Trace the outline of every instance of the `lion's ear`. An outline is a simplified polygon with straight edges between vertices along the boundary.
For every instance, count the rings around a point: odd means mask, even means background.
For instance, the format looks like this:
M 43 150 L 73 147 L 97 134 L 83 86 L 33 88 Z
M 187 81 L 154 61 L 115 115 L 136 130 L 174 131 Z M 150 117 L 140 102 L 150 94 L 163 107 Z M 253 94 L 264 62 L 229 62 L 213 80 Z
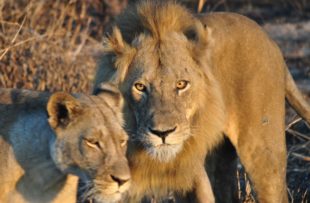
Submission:
M 191 41 L 200 46 L 200 48 L 206 47 L 210 40 L 211 36 L 211 28 L 207 27 L 209 26 L 204 25 L 197 19 L 196 19 L 194 24 L 186 29 L 184 30 L 184 34 L 187 38 L 190 42 Z M 202 46 L 204 47 L 201 47 Z
M 117 70 L 116 78 L 114 78 L 114 81 L 119 82 L 123 81 L 127 73 L 129 65 L 130 65 L 136 52 L 136 49 L 125 42 L 120 31 L 118 27 L 114 26 L 111 35 L 107 36 L 104 40 L 104 52 L 107 53 L 115 55 L 114 66 Z
M 206 49 L 213 46 L 214 42 L 213 38 L 212 37 L 212 29 L 207 26 L 202 24 L 198 19 L 196 19 L 194 24 L 186 28 L 183 32 L 186 37 L 191 44 L 192 44 L 191 48 L 192 52 L 192 56 L 197 59 L 200 59 L 205 57 L 206 53 Z
M 122 95 L 121 93 L 115 84 L 109 83 L 101 83 L 95 88 L 94 93 L 94 95 L 99 96 L 100 96 L 107 102 L 110 107 L 115 108 L 119 111 L 119 109 L 122 109 L 124 104 L 124 100 Z
M 59 93 L 54 93 L 50 98 L 47 105 L 47 109 L 49 117 L 48 121 L 51 127 L 55 129 L 55 128 L 60 127 L 66 127 L 73 119 L 74 118 L 82 113 L 82 107 L 79 101 L 69 94 L 61 92 L 57 92 Z
M 118 27 L 114 26 L 111 34 L 104 38 L 104 51 L 107 52 L 114 53 L 117 55 L 122 55 L 124 52 L 126 48 L 126 46 L 128 46 L 125 41 L 124 41 L 121 33 Z

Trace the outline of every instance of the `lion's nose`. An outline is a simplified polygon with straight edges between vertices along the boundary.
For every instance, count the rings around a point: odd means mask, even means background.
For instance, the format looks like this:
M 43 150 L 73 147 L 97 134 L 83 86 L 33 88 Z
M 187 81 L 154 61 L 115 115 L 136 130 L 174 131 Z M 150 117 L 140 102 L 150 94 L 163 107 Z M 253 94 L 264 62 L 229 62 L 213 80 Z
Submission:
M 114 175 L 111 175 L 112 180 L 118 183 L 119 187 L 123 185 L 131 179 L 128 177 L 118 177 Z
M 174 127 L 174 128 L 166 130 L 160 130 L 149 128 L 150 132 L 156 135 L 161 138 L 162 138 L 163 142 L 164 143 L 165 143 L 165 139 L 168 135 L 176 130 L 176 127 Z

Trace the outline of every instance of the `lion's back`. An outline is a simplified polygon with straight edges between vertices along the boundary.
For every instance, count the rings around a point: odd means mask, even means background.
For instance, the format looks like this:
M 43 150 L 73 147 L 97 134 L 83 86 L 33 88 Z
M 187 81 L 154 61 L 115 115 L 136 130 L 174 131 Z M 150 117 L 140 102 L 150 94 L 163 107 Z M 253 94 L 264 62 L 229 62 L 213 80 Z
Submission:
M 213 73 L 220 85 L 222 94 L 229 103 L 237 103 L 242 100 L 247 101 L 257 100 L 256 95 L 261 95 L 260 100 L 265 100 L 262 96 L 266 96 L 271 94 L 278 95 L 284 95 L 285 79 L 285 64 L 282 53 L 277 45 L 257 23 L 246 17 L 235 13 L 223 12 L 216 12 L 211 14 L 202 16 L 201 21 L 211 28 L 212 32 L 211 39 L 212 43 L 210 53 Z M 225 105 L 229 105 L 227 101 Z

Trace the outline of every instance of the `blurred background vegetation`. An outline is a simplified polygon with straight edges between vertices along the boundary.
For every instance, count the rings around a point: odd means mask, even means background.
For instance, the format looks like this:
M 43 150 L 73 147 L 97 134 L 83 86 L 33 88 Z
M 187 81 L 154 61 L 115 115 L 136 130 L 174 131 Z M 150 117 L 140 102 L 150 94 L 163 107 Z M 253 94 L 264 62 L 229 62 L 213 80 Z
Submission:
M 62 90 L 62 91 L 90 93 L 92 82 L 96 68 L 96 61 L 102 51 L 102 39 L 106 28 L 113 20 L 128 4 L 135 3 L 135 0 L 9 0 L 0 0 L 0 87 L 12 87 L 48 91 Z M 291 71 L 299 86 L 306 95 L 310 96 L 310 0 L 178 0 L 194 12 L 200 12 L 204 13 L 220 11 L 236 12 L 247 16 L 259 23 L 280 46 Z M 288 152 L 288 180 L 289 186 L 288 190 L 292 202 L 310 202 L 310 134 L 304 123 L 299 123 L 288 130 L 287 136 Z M 240 164 L 238 172 L 240 183 L 240 199 L 244 202 L 253 202 L 251 188 Z M 296 118 L 295 113 L 288 108 L 287 124 Z

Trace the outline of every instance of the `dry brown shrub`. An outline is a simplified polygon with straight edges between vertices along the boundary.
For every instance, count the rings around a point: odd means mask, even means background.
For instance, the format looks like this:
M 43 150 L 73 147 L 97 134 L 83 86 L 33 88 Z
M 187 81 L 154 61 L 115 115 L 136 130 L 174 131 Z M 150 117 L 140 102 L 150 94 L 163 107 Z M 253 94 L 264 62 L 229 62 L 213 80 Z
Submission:
M 88 1 L 78 0 L 74 1 L 64 0 L 49 1 L 39 0 L 19 0 L 15 1 L 5 0 L 0 0 L 0 87 L 12 87 L 54 91 L 59 90 L 74 92 L 88 92 L 91 88 L 92 79 L 96 65 L 93 55 L 101 50 L 101 39 L 103 35 L 105 25 L 108 21 L 111 15 L 105 15 L 105 13 L 117 14 L 120 10 L 112 1 L 104 1 L 96 0 Z M 122 6 L 127 5 L 124 0 Z

